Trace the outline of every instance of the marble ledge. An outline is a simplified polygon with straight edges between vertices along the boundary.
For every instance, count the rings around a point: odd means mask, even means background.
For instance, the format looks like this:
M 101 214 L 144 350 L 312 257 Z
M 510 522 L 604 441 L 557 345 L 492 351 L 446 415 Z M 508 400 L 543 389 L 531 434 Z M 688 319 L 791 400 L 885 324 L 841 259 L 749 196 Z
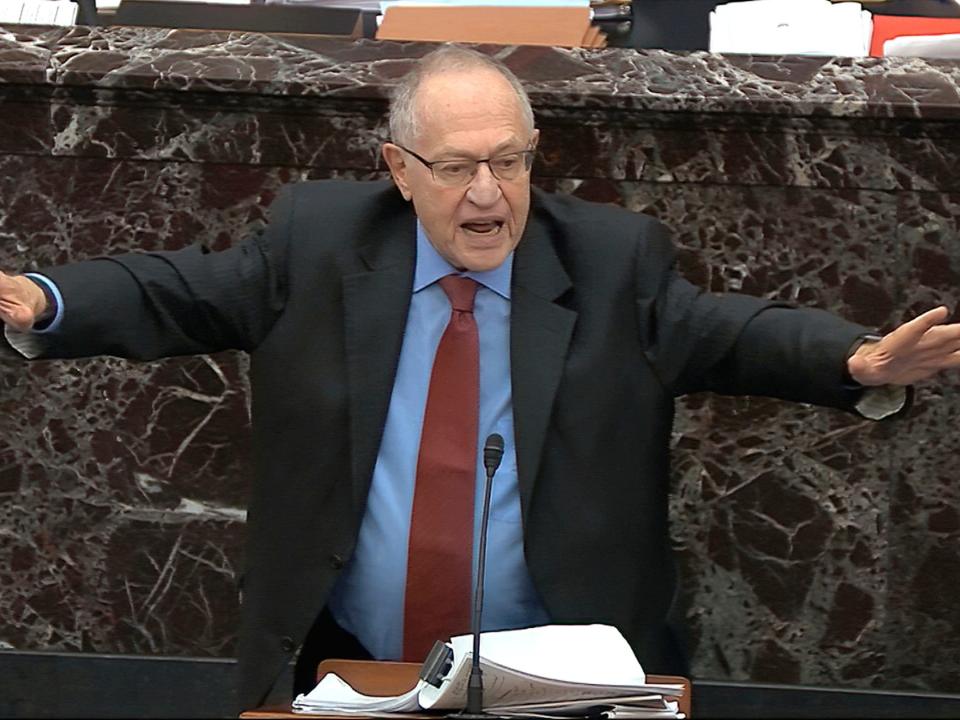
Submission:
M 615 49 L 598 50 L 487 46 L 482 49 L 499 55 L 524 81 L 537 108 L 546 107 L 696 113 L 723 113 L 822 118 L 888 118 L 953 120 L 960 117 L 960 63 L 909 58 L 865 58 L 722 56 L 703 52 L 685 53 Z M 383 100 L 396 80 L 433 45 L 302 36 L 126 27 L 84 27 L 60 28 L 0 25 L 0 86 L 29 83 L 53 86 L 249 94 Z

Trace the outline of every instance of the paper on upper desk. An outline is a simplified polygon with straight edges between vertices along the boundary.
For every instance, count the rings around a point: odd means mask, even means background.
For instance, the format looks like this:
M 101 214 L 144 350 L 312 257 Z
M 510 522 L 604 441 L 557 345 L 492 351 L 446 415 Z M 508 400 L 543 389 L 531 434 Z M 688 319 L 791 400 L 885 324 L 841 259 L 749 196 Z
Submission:
M 238 5 L 248 5 L 252 4 L 251 0 L 174 0 L 180 2 L 195 2 L 211 4 Z M 109 10 L 113 11 L 117 10 L 120 4 L 121 0 L 94 0 L 98 10 Z
M 362 12 L 379 14 L 381 9 L 381 0 L 265 0 L 265 4 L 293 5 L 349 9 L 358 10 Z
M 174 2 L 189 2 L 221 5 L 248 5 L 252 4 L 251 0 L 170 0 Z M 116 8 L 120 5 L 120 0 L 94 0 L 98 9 L 105 8 Z M 165 0 L 156 0 L 161 2 Z
M 960 34 L 946 34 L 942 35 L 906 36 L 895 37 L 883 43 L 883 56 L 917 57 L 949 59 L 960 59 Z
M 419 710 L 418 695 L 425 684 L 422 680 L 408 692 L 398 696 L 383 697 L 379 696 L 370 696 L 360 693 L 334 673 L 327 673 L 310 693 L 298 695 L 292 704 L 294 712 L 360 714 L 398 712 L 411 712 Z
M 710 32 L 709 51 L 718 53 L 835 55 L 839 56 L 863 56 L 869 53 L 873 24 L 872 15 L 856 2 L 832 3 L 827 0 L 752 0 L 716 6 L 709 16 Z
M 0 0 L 0 22 L 7 23 L 65 26 L 71 26 L 75 23 L 78 8 L 77 4 L 68 0 Z
M 26 3 L 25 7 L 33 11 L 32 16 L 29 21 L 36 24 L 49 25 L 54 24 L 57 11 L 57 3 L 47 0 L 35 1 Z
M 79 8 L 77 3 L 67 0 L 62 2 L 56 2 L 57 9 L 53 23 L 59 26 L 71 26 L 75 24 Z
M 872 33 L 872 16 L 857 3 L 844 3 L 835 5 L 824 0 L 753 0 L 731 5 L 720 5 L 709 16 L 711 30 L 709 48 L 711 52 L 722 52 L 768 54 L 819 54 L 857 56 L 867 54 Z

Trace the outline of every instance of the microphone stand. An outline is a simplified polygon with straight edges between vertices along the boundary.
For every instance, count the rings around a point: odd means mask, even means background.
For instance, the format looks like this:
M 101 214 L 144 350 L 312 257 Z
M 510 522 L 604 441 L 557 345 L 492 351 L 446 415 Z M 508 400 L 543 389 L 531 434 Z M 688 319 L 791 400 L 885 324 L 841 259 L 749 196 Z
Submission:
M 482 670 L 480 664 L 480 641 L 486 555 L 486 545 L 493 476 L 500 464 L 504 450 L 504 442 L 502 437 L 497 433 L 489 435 L 485 443 L 483 453 L 486 478 L 485 482 L 478 555 L 478 573 L 473 604 L 471 625 L 473 639 L 472 660 L 467 692 L 467 702 L 465 710 L 452 716 L 461 720 L 490 720 L 491 716 L 483 711 L 483 687 Z

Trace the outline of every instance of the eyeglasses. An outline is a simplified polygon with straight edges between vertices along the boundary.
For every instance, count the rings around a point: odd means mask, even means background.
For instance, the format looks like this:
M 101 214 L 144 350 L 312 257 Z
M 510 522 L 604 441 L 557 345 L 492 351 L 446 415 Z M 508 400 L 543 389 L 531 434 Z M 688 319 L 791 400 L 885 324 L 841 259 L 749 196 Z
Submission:
M 430 170 L 434 179 L 438 184 L 449 187 L 466 185 L 476 176 L 480 163 L 486 163 L 495 178 L 502 181 L 512 181 L 529 172 L 532 166 L 534 151 L 530 149 L 522 151 L 507 153 L 484 159 L 475 160 L 466 158 L 460 159 L 429 161 L 413 151 L 401 145 L 396 146 L 415 158 Z

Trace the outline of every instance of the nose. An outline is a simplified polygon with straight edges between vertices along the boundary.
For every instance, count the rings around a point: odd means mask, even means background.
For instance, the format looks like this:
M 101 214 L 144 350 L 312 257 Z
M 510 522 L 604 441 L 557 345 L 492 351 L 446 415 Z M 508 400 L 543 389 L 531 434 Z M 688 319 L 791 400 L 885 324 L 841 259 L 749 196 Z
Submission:
M 477 168 L 477 172 L 471 180 L 467 192 L 467 197 L 470 202 L 478 206 L 487 207 L 496 203 L 502 194 L 499 182 L 486 162 L 480 162 Z

